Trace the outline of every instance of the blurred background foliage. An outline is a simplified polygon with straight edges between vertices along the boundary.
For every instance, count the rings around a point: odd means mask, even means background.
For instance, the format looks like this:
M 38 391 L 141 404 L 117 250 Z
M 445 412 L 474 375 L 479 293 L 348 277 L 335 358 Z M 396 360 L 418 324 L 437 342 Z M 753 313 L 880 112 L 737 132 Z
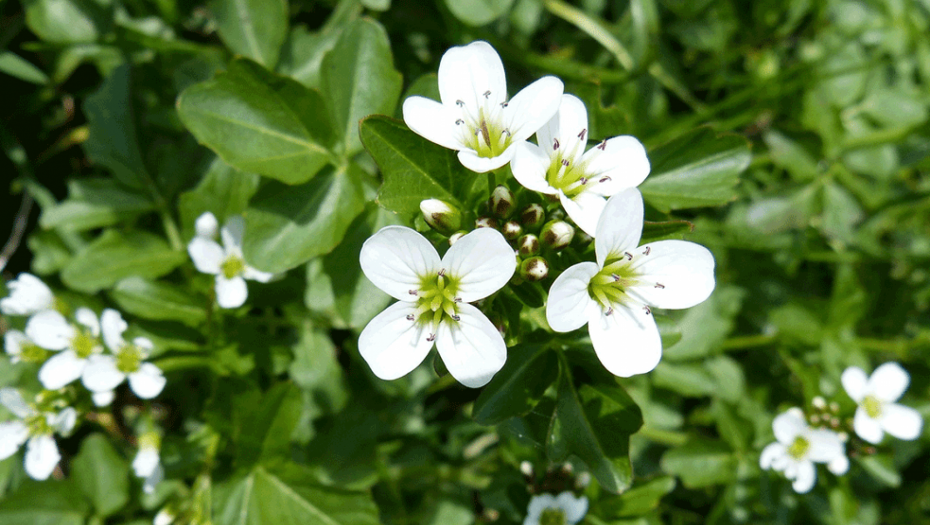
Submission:
M 438 524 L 522 523 L 531 487 L 554 491 L 580 482 L 583 462 L 568 468 L 547 460 L 547 428 L 556 396 L 551 388 L 528 414 L 488 428 L 471 418 L 478 392 L 434 376 L 429 364 L 397 382 L 375 381 L 355 350 L 356 331 L 386 303 L 359 274 L 334 272 L 357 264 L 358 245 L 372 232 L 399 219 L 374 205 L 377 171 L 353 132 L 357 119 L 347 117 L 342 152 L 353 187 L 335 190 L 333 220 L 308 232 L 338 230 L 330 244 L 297 255 L 284 280 L 250 289 L 250 309 L 215 319 L 203 303 L 211 280 L 193 272 L 182 250 L 201 211 L 278 215 L 263 202 L 283 189 L 226 164 L 197 142 L 178 114 L 179 93 L 212 77 L 240 55 L 280 75 L 329 94 L 345 87 L 324 66 L 340 45 L 364 42 L 387 100 L 377 112 L 396 115 L 399 93 L 421 93 L 433 86 L 439 58 L 448 47 L 485 38 L 505 60 L 511 92 L 543 74 L 556 74 L 588 104 L 592 139 L 632 133 L 652 152 L 672 140 L 700 142 L 699 126 L 749 139 L 752 160 L 721 206 L 696 210 L 661 206 L 661 186 L 643 186 L 652 219 L 689 220 L 695 228 L 683 237 L 710 247 L 717 258 L 718 288 L 710 300 L 692 310 L 664 314 L 664 360 L 653 373 L 620 382 L 641 408 L 644 426 L 630 441 L 633 487 L 619 496 L 587 484 L 590 524 L 803 523 L 845 524 L 920 523 L 930 511 L 927 439 L 871 449 L 852 440 L 853 468 L 841 479 L 822 471 L 820 484 L 810 495 L 795 495 L 781 477 L 758 469 L 758 452 L 771 438 L 773 415 L 789 406 L 808 406 L 817 394 L 851 407 L 838 382 L 843 368 L 899 360 L 913 375 L 905 401 L 930 417 L 930 113 L 930 3 L 926 0 L 501 0 L 214 0 L 0 0 L 0 131 L 3 217 L 27 216 L 26 237 L 5 272 L 32 271 L 55 285 L 67 301 L 100 307 L 108 300 L 136 317 L 133 328 L 155 340 L 170 381 L 156 408 L 168 432 L 162 454 L 170 480 L 152 497 L 126 499 L 116 512 L 102 513 L 93 494 L 83 494 L 69 481 L 31 483 L 15 458 L 0 463 L 0 522 L 11 523 L 140 523 L 168 501 L 218 524 L 296 521 L 309 503 L 342 523 Z M 90 460 L 126 482 L 112 490 L 127 492 L 126 455 L 100 453 L 97 459 L 72 462 L 75 474 Z M 87 426 L 62 444 L 66 467 L 92 431 Z M 20 371 L 0 362 L 0 385 L 15 384 Z M 344 180 L 339 170 L 312 179 L 328 188 Z M 518 469 L 523 460 L 533 465 L 533 480 Z

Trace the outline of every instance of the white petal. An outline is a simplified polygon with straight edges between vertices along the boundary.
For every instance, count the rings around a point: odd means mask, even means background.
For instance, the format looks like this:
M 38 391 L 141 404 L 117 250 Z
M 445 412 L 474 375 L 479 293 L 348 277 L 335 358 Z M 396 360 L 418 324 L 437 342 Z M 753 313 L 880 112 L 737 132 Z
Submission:
M 836 458 L 845 455 L 844 446 L 837 433 L 826 429 L 817 429 L 810 432 L 807 436 L 810 446 L 807 453 L 807 457 L 814 462 L 823 463 L 828 463 Z
M 640 272 L 639 284 L 631 288 L 631 292 L 640 297 L 647 303 L 660 308 L 673 309 L 689 308 L 702 302 L 710 296 L 715 286 L 714 270 L 715 262 L 712 253 L 704 247 L 695 243 L 677 240 L 665 240 L 647 244 L 637 249 L 638 253 L 631 266 Z M 650 255 L 642 255 L 648 247 Z
M 529 138 L 544 126 L 558 111 L 561 101 L 564 87 L 562 81 L 553 76 L 547 76 L 537 80 L 524 88 L 511 99 L 503 110 L 503 118 L 506 128 L 510 131 L 514 141 L 522 141 Z
M 477 173 L 485 173 L 499 168 L 505 165 L 512 160 L 516 150 L 516 144 L 511 144 L 506 150 L 496 157 L 480 157 L 474 150 L 468 149 L 460 150 L 457 155 L 460 162 L 468 169 Z
M 586 108 L 583 102 L 573 95 L 563 94 L 561 98 L 558 110 L 552 118 L 536 132 L 537 142 L 547 155 L 553 158 L 557 157 L 558 153 L 563 153 L 562 157 L 574 164 L 584 153 L 587 140 L 588 121 Z M 559 144 L 558 148 L 554 148 L 556 139 Z
M 912 440 L 916 439 L 920 436 L 922 428 L 922 417 L 915 409 L 894 403 L 887 403 L 882 408 L 882 414 L 880 418 L 880 423 L 884 431 L 896 438 L 904 440 Z
M 24 332 L 17 330 L 9 330 L 4 335 L 4 348 L 6 353 L 11 356 L 17 356 L 22 352 L 22 347 L 31 343 Z
M 117 368 L 117 359 L 112 355 L 98 355 L 89 356 L 82 375 L 82 382 L 87 389 L 93 392 L 108 392 L 114 389 L 126 379 L 126 375 Z
M 371 320 L 359 336 L 358 348 L 360 353 L 376 376 L 382 379 L 391 380 L 404 376 L 419 365 L 433 346 L 433 342 L 429 340 L 429 327 L 424 328 L 414 321 L 408 320 L 407 316 L 415 313 L 417 305 L 405 302 L 399 302 L 390 306 Z
M 406 124 L 413 132 L 432 142 L 449 149 L 458 150 L 466 148 L 461 139 L 461 134 L 466 132 L 456 124 L 460 117 L 460 111 L 424 97 L 415 96 L 406 98 L 403 104 L 403 117 Z
M 852 400 L 859 404 L 867 394 L 868 377 L 864 371 L 857 367 L 849 367 L 841 374 L 841 382 L 846 392 Z
M 595 239 L 596 256 L 599 266 L 603 267 L 608 260 L 618 259 L 623 256 L 624 252 L 635 249 L 638 245 L 642 232 L 644 213 L 644 206 L 641 194 L 637 189 L 633 188 L 616 194 L 608 200 L 597 223 Z
M 45 310 L 34 315 L 28 320 L 25 331 L 27 337 L 37 345 L 45 349 L 58 351 L 67 348 L 75 334 L 75 330 L 59 312 L 51 310 Z
M 26 425 L 19 421 L 11 421 L 7 422 L 0 422 L 0 461 L 4 460 L 15 454 L 22 445 L 29 438 L 29 431 Z
M 491 228 L 479 228 L 465 235 L 456 241 L 443 256 L 440 266 L 445 269 L 450 277 L 458 280 L 457 296 L 465 302 L 473 302 L 486 297 L 500 289 L 510 280 L 516 268 L 516 258 L 513 250 L 499 231 Z
M 876 444 L 881 443 L 884 433 L 879 420 L 869 417 L 864 408 L 858 407 L 854 417 L 853 426 L 855 431 L 858 436 L 869 443 Z
M 133 339 L 133 344 L 144 351 L 145 351 L 147 357 L 149 351 L 154 349 L 154 345 L 150 339 L 143 337 L 137 337 Z
M 221 270 L 221 265 L 225 258 L 225 253 L 222 247 L 214 240 L 202 237 L 194 237 L 188 245 L 188 252 L 197 270 L 203 273 L 214 274 L 219 274 Z
M 437 349 L 451 375 L 463 385 L 472 388 L 484 387 L 503 366 L 506 360 L 506 346 L 500 333 L 481 311 L 472 305 L 462 303 L 458 309 L 459 321 L 446 321 L 440 325 L 436 339 Z
M 573 493 L 566 491 L 559 494 L 556 498 L 556 506 L 562 509 L 565 513 L 568 524 L 572 525 L 581 520 L 585 515 L 588 509 L 588 501 L 585 496 L 575 497 Z
M 224 275 L 217 275 L 215 289 L 216 289 L 217 303 L 221 308 L 235 308 L 243 305 L 247 298 L 248 293 L 246 282 L 243 277 L 237 276 L 227 280 Z
M 229 217 L 220 231 L 221 238 L 226 254 L 232 253 L 240 254 L 244 232 L 245 224 L 243 217 L 239 215 Z
M 560 189 L 558 192 L 561 204 L 570 218 L 587 234 L 593 237 L 597 234 L 597 224 L 606 205 L 606 200 L 604 197 L 591 192 L 583 192 L 572 198 L 567 197 Z
M 557 194 L 556 190 L 549 185 L 546 179 L 547 171 L 550 165 L 550 159 L 541 147 L 524 141 L 514 145 L 515 152 L 510 165 L 514 176 L 519 183 L 530 190 L 546 194 Z
M 80 359 L 73 350 L 67 350 L 51 357 L 41 368 L 38 376 L 44 387 L 49 390 L 57 390 L 71 383 L 82 375 L 86 362 L 84 359 Z
M 152 399 L 161 393 L 166 384 L 166 379 L 160 369 L 155 365 L 151 363 L 142 363 L 138 371 L 129 374 L 129 383 L 132 390 L 140 399 Z
M 590 338 L 596 354 L 606 369 L 616 376 L 628 377 L 649 372 L 654 369 L 661 359 L 662 347 L 660 336 L 654 318 L 643 310 L 624 307 L 618 307 L 608 316 L 598 310 L 589 320 L 588 326 Z
M 143 492 L 146 494 L 153 494 L 156 488 L 157 484 L 161 482 L 164 478 L 164 470 L 160 463 L 148 477 L 146 477 L 143 483 Z
M 92 399 L 95 406 L 100 407 L 104 407 L 108 406 L 112 403 L 115 398 L 115 391 L 106 391 L 104 392 L 96 392 L 92 393 Z
M 18 417 L 23 419 L 35 414 L 34 409 L 30 408 L 18 390 L 14 388 L 4 388 L 0 390 L 0 403 L 9 411 Z
M 381 290 L 402 301 L 414 301 L 418 298 L 408 292 L 411 290 L 418 290 L 422 284 L 421 279 L 426 276 L 436 274 L 439 270 L 440 259 L 436 250 L 425 237 L 410 228 L 399 226 L 386 226 L 365 241 L 360 252 L 360 265 L 367 278 Z
M 899 365 L 893 362 L 889 362 L 882 365 L 875 369 L 869 379 L 868 386 L 869 392 L 881 401 L 890 402 L 896 401 L 901 397 L 908 386 L 909 382 L 909 374 Z
M 585 172 L 590 179 L 602 180 L 605 176 L 610 178 L 606 181 L 592 186 L 593 191 L 605 196 L 610 196 L 626 189 L 636 187 L 646 178 L 650 171 L 650 164 L 644 147 L 639 140 L 631 136 L 621 136 L 611 138 L 601 145 L 590 149 L 581 160 Z
M 468 45 L 452 47 L 442 55 L 438 72 L 438 83 L 441 100 L 444 105 L 453 106 L 460 100 L 471 109 L 475 110 L 486 102 L 494 107 L 506 100 L 506 81 L 502 61 L 492 46 L 485 41 L 476 41 Z M 487 92 L 491 93 L 487 96 L 483 94 Z
M 75 318 L 77 322 L 87 328 L 94 337 L 99 337 L 101 329 L 99 320 L 96 314 L 91 309 L 84 307 L 76 309 Z
M 792 487 L 797 493 L 801 494 L 809 492 L 813 487 L 816 480 L 816 471 L 813 463 L 809 461 L 804 461 L 799 463 Z
M 543 510 L 555 507 L 555 498 L 550 494 L 544 493 L 532 497 L 528 506 L 527 513 L 527 517 L 524 525 L 531 523 L 534 525 L 538 525 L 539 518 Z
M 53 438 L 47 435 L 31 437 L 27 444 L 27 450 L 25 460 L 25 468 L 30 477 L 37 480 L 46 480 L 51 474 L 61 458 L 56 444 Z
M 599 272 L 597 264 L 590 262 L 583 262 L 572 266 L 562 273 L 553 283 L 549 291 L 546 313 L 547 320 L 551 328 L 558 332 L 569 332 L 585 325 L 591 316 L 597 314 L 598 305 L 589 295 L 588 288 L 591 278 Z
M 119 312 L 113 309 L 105 309 L 101 316 L 101 324 L 103 340 L 107 347 L 113 352 L 119 351 L 125 344 L 123 337 L 123 333 L 127 330 L 128 325 Z
M 795 441 L 795 438 L 807 431 L 808 427 L 802 412 L 798 409 L 789 409 L 789 410 L 775 417 L 772 424 L 773 431 L 776 438 L 782 444 L 789 446 Z
M 760 456 L 760 468 L 765 469 L 775 468 L 775 470 L 780 470 L 774 467 L 776 464 L 783 463 L 784 459 L 787 455 L 787 450 L 786 446 L 779 442 L 775 442 L 768 445 L 764 448 Z
M 838 476 L 843 475 L 847 473 L 850 465 L 848 457 L 844 454 L 836 457 L 827 464 L 827 467 L 830 472 Z
M 196 236 L 212 239 L 217 235 L 218 227 L 218 221 L 212 212 L 206 212 L 199 216 L 195 223 Z
M 69 435 L 75 427 L 77 420 L 77 411 L 71 407 L 66 407 L 54 417 L 54 421 L 52 422 L 52 426 L 55 430 L 55 431 L 64 436 Z
M 20 316 L 31 315 L 44 310 L 52 308 L 54 304 L 54 297 L 51 290 L 37 277 L 28 273 L 21 273 L 16 279 L 7 283 L 10 295 L 0 300 L 0 313 L 12 316 Z
M 153 521 L 153 525 L 172 525 L 175 519 L 175 515 L 170 512 L 167 508 L 162 508 L 156 515 Z
M 136 455 L 132 463 L 133 470 L 136 477 L 144 478 L 149 476 L 156 470 L 159 465 L 159 451 L 155 448 L 146 447 L 139 450 Z
M 252 280 L 263 283 L 267 283 L 273 279 L 275 275 L 273 273 L 265 272 L 261 271 L 247 265 L 242 275 L 246 280 Z

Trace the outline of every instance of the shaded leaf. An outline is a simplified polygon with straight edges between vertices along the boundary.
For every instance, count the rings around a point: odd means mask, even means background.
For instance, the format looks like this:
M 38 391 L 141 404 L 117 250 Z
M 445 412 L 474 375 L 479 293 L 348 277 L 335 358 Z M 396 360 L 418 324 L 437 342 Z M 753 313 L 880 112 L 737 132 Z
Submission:
M 217 30 L 220 37 L 233 53 L 250 58 L 270 69 L 277 64 L 280 52 L 288 32 L 288 4 L 286 0 L 213 0 L 208 4 L 216 16 Z
M 135 276 L 146 278 L 155 278 L 166 274 L 187 260 L 187 253 L 172 250 L 162 238 L 147 232 L 137 231 L 126 233 L 109 230 L 76 254 L 65 267 L 61 274 L 62 281 L 71 288 L 88 293 L 93 293 L 112 286 L 126 277 Z
M 472 412 L 475 420 L 484 425 L 494 425 L 512 417 L 526 415 L 535 407 L 548 387 L 556 380 L 558 373 L 558 362 L 556 353 L 540 345 L 518 345 L 508 349 L 507 360 L 503 368 L 484 388 L 476 401 Z
M 83 493 L 93 502 L 97 516 L 110 516 L 129 503 L 129 466 L 102 434 L 93 434 L 83 439 L 78 455 L 74 458 L 72 474 L 74 481 Z
M 138 277 L 130 277 L 119 282 L 109 294 L 122 310 L 146 319 L 159 320 L 176 320 L 192 325 L 197 325 L 205 321 L 206 317 L 205 305 L 200 303 L 183 288 L 163 282 L 154 282 Z

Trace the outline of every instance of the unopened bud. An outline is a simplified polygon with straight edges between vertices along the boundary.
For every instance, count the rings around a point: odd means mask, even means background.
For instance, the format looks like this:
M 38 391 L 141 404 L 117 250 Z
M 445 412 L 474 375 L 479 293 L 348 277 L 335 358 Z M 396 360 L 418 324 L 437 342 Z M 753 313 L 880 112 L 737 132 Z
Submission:
M 502 226 L 501 230 L 505 238 L 509 240 L 513 240 L 519 237 L 523 232 L 522 228 L 518 222 L 512 221 L 508 221 Z
M 525 260 L 521 263 L 519 271 L 520 277 L 527 281 L 540 281 L 546 278 L 549 272 L 549 266 L 547 262 L 544 258 L 537 256 Z
M 526 230 L 535 230 L 541 226 L 545 219 L 545 212 L 542 206 L 534 203 L 527 206 L 520 212 L 519 217 L 520 222 Z
M 538 237 L 533 234 L 526 234 L 519 238 L 517 243 L 517 247 L 521 256 L 530 256 L 538 254 L 540 250 L 540 245 Z
M 555 250 L 559 250 L 569 245 L 574 237 L 575 231 L 573 227 L 565 221 L 549 221 L 543 228 L 540 234 L 540 238 L 544 244 Z
M 822 410 L 827 406 L 827 404 L 824 398 L 820 396 L 817 396 L 812 399 L 812 405 L 816 408 Z
M 840 408 L 839 404 L 836 402 L 830 402 L 829 407 L 830 411 L 834 413 L 838 413 Z
M 501 218 L 508 218 L 513 211 L 515 206 L 515 199 L 513 194 L 506 186 L 500 185 L 495 188 L 492 193 L 489 202 L 489 207 L 491 212 Z
M 498 225 L 497 221 L 491 217 L 479 217 L 475 222 L 475 228 L 492 228 L 497 229 Z
M 592 478 L 590 473 L 586 472 L 580 472 L 576 478 L 575 485 L 577 490 L 584 490 L 590 483 Z
M 462 237 L 468 233 L 469 232 L 462 231 L 458 231 L 454 233 L 449 237 L 449 242 L 450 246 L 454 245 L 456 241 L 457 241 Z
M 533 476 L 534 472 L 533 465 L 529 461 L 523 460 L 520 465 L 520 470 L 523 475 L 529 478 Z
M 420 202 L 420 209 L 428 225 L 435 230 L 445 235 L 447 235 L 457 230 L 461 227 L 462 216 L 460 211 L 448 203 L 438 199 L 427 199 Z

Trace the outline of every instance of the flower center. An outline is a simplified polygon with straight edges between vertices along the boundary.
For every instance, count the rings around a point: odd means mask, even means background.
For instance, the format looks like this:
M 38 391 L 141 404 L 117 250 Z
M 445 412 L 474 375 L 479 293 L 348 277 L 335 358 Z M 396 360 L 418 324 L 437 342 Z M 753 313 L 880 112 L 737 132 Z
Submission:
M 883 409 L 882 402 L 876 398 L 872 396 L 866 396 L 862 402 L 862 406 L 865 411 L 870 418 L 875 419 L 881 416 Z
M 596 177 L 587 173 L 586 162 L 580 162 L 581 157 L 577 155 L 579 147 L 583 150 L 586 144 L 585 139 L 588 130 L 584 129 L 577 136 L 579 140 L 574 141 L 570 149 L 556 139 L 549 145 L 539 144 L 543 147 L 551 147 L 550 154 L 551 162 L 546 175 L 546 180 L 551 187 L 563 191 L 568 197 L 572 198 L 598 185 L 611 180 L 609 176 Z M 603 151 L 606 146 L 604 142 L 595 147 L 595 151 Z
M 411 294 L 418 295 L 416 313 L 408 316 L 409 320 L 414 320 L 422 325 L 430 324 L 437 327 L 445 318 L 455 321 L 459 320 L 457 303 L 462 302 L 456 295 L 459 287 L 458 280 L 446 274 L 444 268 L 435 275 L 426 276 L 421 278 L 421 284 L 419 290 L 411 290 Z
M 41 414 L 35 414 L 26 418 L 24 421 L 29 430 L 29 434 L 32 436 L 49 435 L 53 433 L 53 429 L 49 424 L 45 415 Z
M 474 150 L 479 157 L 493 158 L 503 153 L 513 142 L 511 132 L 501 124 L 500 111 L 493 108 L 489 110 L 483 105 L 477 108 L 477 113 L 460 100 L 455 103 L 462 110 L 461 117 L 454 123 L 462 129 L 461 142 L 469 148 Z M 490 92 L 485 92 L 485 98 L 490 97 Z M 507 103 L 502 103 L 499 108 L 505 107 Z
M 598 274 L 591 278 L 588 287 L 589 294 L 606 312 L 612 312 L 614 306 L 623 305 L 627 300 L 628 295 L 626 290 L 639 282 L 637 272 L 629 266 L 630 259 L 624 258 L 614 261 L 604 266 Z
M 71 342 L 71 346 L 76 355 L 81 359 L 86 359 L 91 356 L 99 345 L 98 340 L 86 330 L 78 328 L 74 337 Z
M 550 508 L 542 510 L 539 520 L 539 525 L 567 525 L 567 520 L 564 512 L 562 509 Z
M 48 358 L 49 352 L 46 350 L 32 343 L 25 343 L 21 345 L 19 356 L 20 360 L 27 363 L 39 363 L 43 362 Z
M 810 442 L 806 439 L 800 436 L 798 436 L 788 448 L 788 454 L 796 460 L 802 460 L 810 449 Z
M 245 265 L 244 260 L 236 255 L 231 255 L 221 264 L 221 272 L 226 279 L 231 279 L 242 273 L 245 269 Z
M 118 370 L 126 374 L 133 373 L 139 369 L 143 360 L 146 356 L 145 352 L 137 346 L 132 344 L 129 344 L 120 349 L 119 353 L 116 357 L 116 366 Z

